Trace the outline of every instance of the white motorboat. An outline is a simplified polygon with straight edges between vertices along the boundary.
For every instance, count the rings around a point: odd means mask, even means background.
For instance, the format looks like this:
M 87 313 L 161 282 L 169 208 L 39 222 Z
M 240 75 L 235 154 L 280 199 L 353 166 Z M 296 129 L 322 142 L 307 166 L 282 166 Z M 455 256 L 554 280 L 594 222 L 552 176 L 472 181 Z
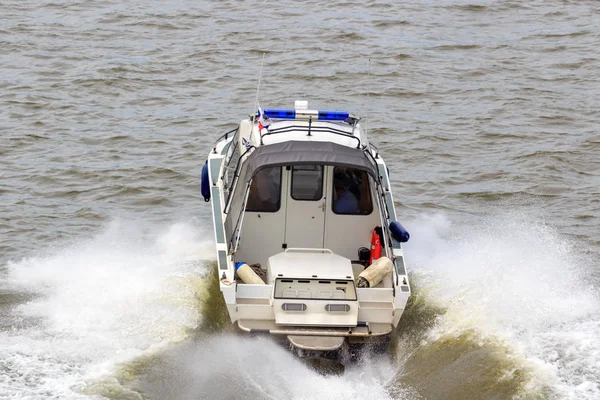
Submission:
M 286 341 L 300 355 L 326 356 L 371 342 L 386 344 L 392 331 L 398 324 L 411 292 L 401 243 L 408 240 L 409 234 L 397 221 L 387 167 L 376 147 L 370 144 L 358 118 L 346 112 L 309 110 L 307 101 L 295 101 L 295 109 L 265 109 L 241 121 L 238 127 L 220 137 L 210 152 L 202 173 L 202 193 L 206 201 L 211 201 L 216 243 L 219 284 L 231 320 L 240 330 L 254 334 L 268 334 Z

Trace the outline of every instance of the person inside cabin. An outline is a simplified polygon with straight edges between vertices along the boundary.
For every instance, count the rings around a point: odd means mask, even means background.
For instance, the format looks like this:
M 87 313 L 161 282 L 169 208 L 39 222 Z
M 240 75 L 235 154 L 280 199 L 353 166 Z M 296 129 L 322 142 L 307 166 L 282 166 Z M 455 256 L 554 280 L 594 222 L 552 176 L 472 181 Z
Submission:
M 368 177 L 365 171 L 341 167 L 335 167 L 334 172 L 334 198 L 333 209 L 336 214 L 359 215 L 367 215 L 371 213 L 373 208 L 371 200 Z
M 335 195 L 333 207 L 334 212 L 338 214 L 357 214 L 359 210 L 359 203 L 355 195 L 351 189 L 352 181 L 348 173 L 344 170 L 336 168 L 336 171 L 334 175 L 334 187 Z
M 275 212 L 279 209 L 280 203 L 281 169 L 280 167 L 263 169 L 256 173 L 252 181 L 246 205 L 246 211 L 263 212 Z

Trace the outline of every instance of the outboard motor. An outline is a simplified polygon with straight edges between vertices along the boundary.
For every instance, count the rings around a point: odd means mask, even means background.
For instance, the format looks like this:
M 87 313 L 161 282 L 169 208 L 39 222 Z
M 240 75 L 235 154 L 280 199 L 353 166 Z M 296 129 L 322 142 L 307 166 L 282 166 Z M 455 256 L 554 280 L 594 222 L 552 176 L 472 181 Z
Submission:
M 201 177 L 201 193 L 205 201 L 206 202 L 210 201 L 211 194 L 210 191 L 210 185 L 209 176 L 208 165 L 208 161 L 206 161 L 202 168 Z

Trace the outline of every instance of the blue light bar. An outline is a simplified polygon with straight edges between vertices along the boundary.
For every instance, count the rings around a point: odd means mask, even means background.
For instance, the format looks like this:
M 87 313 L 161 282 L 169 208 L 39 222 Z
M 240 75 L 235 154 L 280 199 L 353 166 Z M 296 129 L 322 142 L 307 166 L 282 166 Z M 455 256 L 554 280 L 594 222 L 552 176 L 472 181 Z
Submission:
M 343 121 L 349 118 L 349 112 L 335 111 L 318 111 L 318 119 L 321 120 L 334 120 Z
M 296 115 L 296 111 L 295 110 L 283 109 L 265 109 L 264 112 L 265 117 L 269 118 L 282 119 L 295 119 Z
M 320 120 L 328 120 L 345 121 L 349 116 L 349 112 L 337 111 L 327 111 L 305 110 L 283 109 L 265 109 L 264 112 L 265 117 L 275 119 L 307 119 L 311 117 Z

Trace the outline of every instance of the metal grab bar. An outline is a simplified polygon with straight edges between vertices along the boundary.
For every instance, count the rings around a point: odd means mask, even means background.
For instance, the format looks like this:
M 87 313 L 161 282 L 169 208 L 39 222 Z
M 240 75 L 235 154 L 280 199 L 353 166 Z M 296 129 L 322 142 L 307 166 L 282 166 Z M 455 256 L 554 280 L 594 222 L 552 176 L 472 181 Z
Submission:
M 296 252 L 297 253 L 325 253 L 334 254 L 331 249 L 321 248 L 288 248 L 283 252 L 288 253 L 288 252 L 292 253 Z
M 239 156 L 238 161 L 236 167 L 234 171 L 234 175 L 230 183 L 229 192 L 225 204 L 225 208 L 223 212 L 226 214 L 228 213 L 232 198 L 233 193 L 236 188 L 237 183 L 242 162 L 241 163 L 242 158 L 252 150 L 256 150 L 256 147 L 252 145 L 243 153 Z M 223 176 L 220 178 L 223 179 Z
M 239 127 L 237 127 L 232 130 L 225 133 L 216 140 L 213 146 L 213 153 L 216 153 L 216 145 L 223 139 L 228 139 L 229 134 L 236 132 L 237 134 L 237 129 L 238 131 Z
M 357 149 L 360 149 L 361 141 L 357 136 L 354 136 L 347 132 L 333 128 L 327 127 L 316 127 L 292 125 L 288 126 L 279 128 L 275 128 L 260 136 L 261 144 L 262 146 L 264 137 L 276 134 L 283 133 L 293 132 L 297 131 L 302 132 L 307 132 L 308 134 L 316 132 L 321 133 L 329 133 L 346 137 L 357 141 Z

